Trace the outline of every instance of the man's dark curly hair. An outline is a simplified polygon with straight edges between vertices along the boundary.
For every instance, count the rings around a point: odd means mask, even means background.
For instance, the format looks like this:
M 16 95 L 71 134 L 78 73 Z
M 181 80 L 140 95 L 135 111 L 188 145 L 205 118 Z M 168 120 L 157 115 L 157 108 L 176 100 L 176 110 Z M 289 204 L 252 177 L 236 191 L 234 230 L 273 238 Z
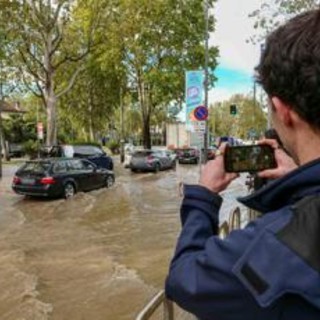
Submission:
M 320 129 L 320 10 L 312 10 L 299 15 L 293 18 L 269 35 L 266 41 L 266 45 L 261 57 L 260 63 L 257 68 L 257 80 L 262 86 L 270 98 L 276 96 L 291 107 L 298 115 L 316 129 Z

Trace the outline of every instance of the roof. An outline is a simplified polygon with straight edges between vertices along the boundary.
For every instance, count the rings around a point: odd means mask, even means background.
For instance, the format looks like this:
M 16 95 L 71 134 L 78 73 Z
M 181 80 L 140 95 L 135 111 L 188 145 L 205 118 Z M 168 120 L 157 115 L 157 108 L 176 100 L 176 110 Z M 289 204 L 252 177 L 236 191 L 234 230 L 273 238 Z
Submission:
M 19 102 L 10 103 L 5 101 L 0 101 L 0 111 L 4 113 L 25 113 L 26 111 L 22 109 Z

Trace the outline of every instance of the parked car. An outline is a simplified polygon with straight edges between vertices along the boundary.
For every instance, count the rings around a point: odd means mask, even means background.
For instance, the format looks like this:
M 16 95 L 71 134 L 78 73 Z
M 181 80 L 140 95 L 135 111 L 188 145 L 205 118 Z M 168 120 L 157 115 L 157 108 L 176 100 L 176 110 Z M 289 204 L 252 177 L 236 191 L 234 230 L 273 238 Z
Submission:
M 141 171 L 150 171 L 159 172 L 157 171 L 173 168 L 175 168 L 176 161 L 171 159 L 164 150 L 136 150 L 132 155 L 130 163 L 130 168 L 132 172 Z
M 165 150 L 165 151 L 167 155 L 172 161 L 176 161 L 177 157 L 177 153 L 175 151 L 171 150 Z
M 102 148 L 94 145 L 88 145 L 82 144 L 84 145 L 59 145 L 51 147 L 47 152 L 47 156 L 51 158 L 55 157 L 78 158 L 84 158 L 89 160 L 95 164 L 99 167 L 104 168 L 109 170 L 113 170 L 113 161 L 111 157 L 106 154 Z
M 115 178 L 114 173 L 106 169 L 97 167 L 96 165 L 88 160 L 84 159 L 52 158 L 40 159 L 28 161 L 17 170 L 13 179 L 12 188 L 18 194 L 33 196 L 50 197 L 60 197 L 69 198 L 79 191 L 88 191 L 103 187 L 110 187 L 114 184 Z
M 8 147 L 9 157 L 23 157 L 25 155 L 25 151 L 23 145 L 20 143 L 9 143 Z
M 177 150 L 177 154 L 178 162 L 181 163 L 189 163 L 198 164 L 200 156 L 200 153 L 198 149 L 196 148 L 182 148 L 184 149 L 179 149 Z

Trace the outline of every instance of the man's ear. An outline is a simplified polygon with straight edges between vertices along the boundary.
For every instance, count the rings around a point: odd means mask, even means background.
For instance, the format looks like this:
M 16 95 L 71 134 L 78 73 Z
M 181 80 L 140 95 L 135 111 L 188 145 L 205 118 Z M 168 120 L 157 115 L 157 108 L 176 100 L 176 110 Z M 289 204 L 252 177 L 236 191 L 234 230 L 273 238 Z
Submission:
M 274 110 L 274 112 L 276 112 L 278 117 L 281 121 L 283 123 L 287 126 L 292 126 L 293 122 L 293 118 L 292 109 L 278 97 L 272 97 L 271 99 Z

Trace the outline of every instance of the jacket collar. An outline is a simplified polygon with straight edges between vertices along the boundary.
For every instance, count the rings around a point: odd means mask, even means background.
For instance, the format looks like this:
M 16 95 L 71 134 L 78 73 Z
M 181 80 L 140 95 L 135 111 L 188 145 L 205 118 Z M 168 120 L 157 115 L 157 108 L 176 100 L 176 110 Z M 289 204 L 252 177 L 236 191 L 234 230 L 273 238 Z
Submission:
M 305 196 L 317 193 L 320 193 L 320 158 L 308 163 L 300 167 L 281 178 L 272 181 L 257 191 L 247 196 L 238 198 L 237 200 L 248 207 L 263 213 L 274 211 L 284 206 L 294 203 Z

